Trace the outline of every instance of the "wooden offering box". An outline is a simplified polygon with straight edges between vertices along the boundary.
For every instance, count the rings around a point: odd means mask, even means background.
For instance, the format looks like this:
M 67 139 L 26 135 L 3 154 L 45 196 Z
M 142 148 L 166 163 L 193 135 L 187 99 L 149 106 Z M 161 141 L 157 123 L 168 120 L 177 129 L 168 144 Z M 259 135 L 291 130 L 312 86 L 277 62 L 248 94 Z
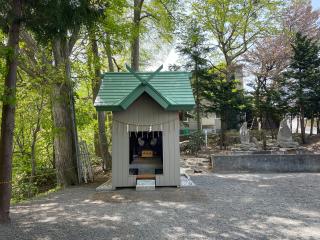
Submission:
M 143 150 L 141 154 L 141 157 L 146 157 L 144 158 L 153 157 L 153 151 L 151 150 Z

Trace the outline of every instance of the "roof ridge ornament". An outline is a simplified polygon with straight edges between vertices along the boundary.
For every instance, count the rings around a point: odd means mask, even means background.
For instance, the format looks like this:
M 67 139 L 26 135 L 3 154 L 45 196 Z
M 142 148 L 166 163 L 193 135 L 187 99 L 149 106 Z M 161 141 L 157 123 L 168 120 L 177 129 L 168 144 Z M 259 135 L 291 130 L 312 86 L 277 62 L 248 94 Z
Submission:
M 146 79 L 140 78 L 142 77 L 138 75 L 130 66 L 126 64 L 126 66 L 127 70 L 131 73 L 140 81 L 142 85 L 147 85 L 149 81 L 161 71 L 163 67 L 163 65 L 162 65 L 154 72 L 147 78 Z

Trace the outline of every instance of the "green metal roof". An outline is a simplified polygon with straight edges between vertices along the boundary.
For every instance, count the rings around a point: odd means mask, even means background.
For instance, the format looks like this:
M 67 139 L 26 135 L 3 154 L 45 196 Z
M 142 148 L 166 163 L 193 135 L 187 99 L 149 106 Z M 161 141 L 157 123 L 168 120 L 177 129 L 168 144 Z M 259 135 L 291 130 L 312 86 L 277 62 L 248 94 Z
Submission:
M 144 93 L 146 93 L 152 97 L 155 101 L 165 109 L 174 111 L 183 110 L 191 110 L 195 104 L 190 82 L 191 73 L 187 72 L 160 72 L 162 66 L 155 72 L 134 72 L 131 68 L 127 67 L 130 72 L 105 73 L 102 77 L 102 82 L 97 96 L 94 105 L 98 111 L 121 111 L 126 109 L 137 99 Z

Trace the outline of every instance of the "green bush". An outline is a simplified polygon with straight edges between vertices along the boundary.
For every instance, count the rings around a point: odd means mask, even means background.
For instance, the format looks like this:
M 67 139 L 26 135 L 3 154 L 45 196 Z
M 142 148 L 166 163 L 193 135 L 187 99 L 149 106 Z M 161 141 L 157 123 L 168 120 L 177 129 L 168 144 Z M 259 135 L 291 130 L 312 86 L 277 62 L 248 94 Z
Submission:
M 201 131 L 197 131 L 190 134 L 189 142 L 188 143 L 186 147 L 186 151 L 191 153 L 192 154 L 197 154 L 201 149 L 203 145 L 204 147 L 205 142 L 205 138 L 203 133 Z
M 12 183 L 12 201 L 15 203 L 35 196 L 41 193 L 49 191 L 51 189 L 55 188 L 57 184 L 56 181 L 56 175 L 54 170 L 52 169 L 42 169 L 38 171 L 42 173 L 40 174 L 35 176 L 31 182 L 30 172 L 26 171 L 27 172 L 21 172 L 17 174 L 16 173 Z

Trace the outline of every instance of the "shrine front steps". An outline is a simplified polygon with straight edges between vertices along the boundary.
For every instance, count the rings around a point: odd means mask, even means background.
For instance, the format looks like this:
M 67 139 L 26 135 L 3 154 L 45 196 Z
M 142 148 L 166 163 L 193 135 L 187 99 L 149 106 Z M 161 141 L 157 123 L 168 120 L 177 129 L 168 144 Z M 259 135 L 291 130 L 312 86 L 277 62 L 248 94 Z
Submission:
M 142 191 L 155 190 L 156 182 L 155 175 L 153 174 L 146 174 L 142 175 L 138 175 L 136 178 L 136 190 L 138 191 Z

